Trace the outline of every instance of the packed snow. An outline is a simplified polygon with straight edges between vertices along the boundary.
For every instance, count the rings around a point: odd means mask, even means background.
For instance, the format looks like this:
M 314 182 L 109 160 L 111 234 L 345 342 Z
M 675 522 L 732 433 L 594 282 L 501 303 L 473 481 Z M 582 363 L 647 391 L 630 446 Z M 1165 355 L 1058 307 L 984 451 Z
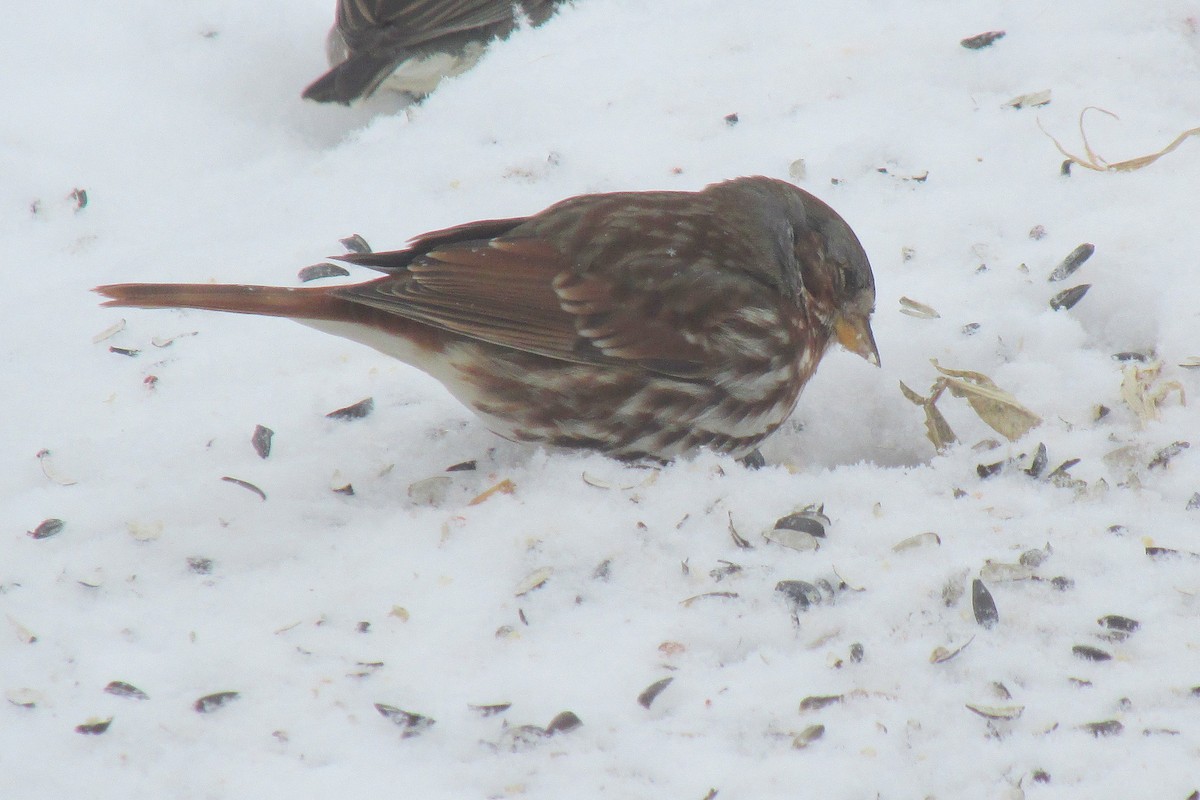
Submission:
M 1003 3 L 576 0 L 542 28 L 521 30 L 414 108 L 382 95 L 351 109 L 302 102 L 299 91 L 321 72 L 332 0 L 68 3 L 12 3 L 0 28 L 5 112 L 0 120 L 0 228 L 5 254 L 0 567 L 0 797 L 251 797 L 588 798 L 1189 798 L 1200 785 L 1200 136 L 1137 170 L 1069 169 L 1050 136 L 1085 161 L 1082 123 L 1095 156 L 1113 164 L 1157 152 L 1200 123 L 1200 12 L 1192 2 Z M 855 229 L 875 265 L 880 369 L 832 349 L 757 471 L 709 454 L 656 469 L 498 439 L 429 377 L 365 348 L 280 320 L 206 313 L 101 309 L 91 286 L 128 280 L 298 284 L 297 270 L 343 250 L 338 240 L 356 232 L 381 251 L 439 226 L 532 213 L 568 195 L 607 190 L 688 189 L 751 173 L 791 180 L 830 203 Z M 940 376 L 932 364 L 983 374 L 1042 423 L 1010 442 L 949 387 L 935 404 L 959 440 L 938 454 L 900 382 L 926 398 Z M 763 535 L 812 503 L 805 518 L 826 536 Z M 1046 278 L 1082 242 L 1096 251 L 1063 282 Z M 370 396 L 375 410 L 359 420 L 325 416 Z M 1088 283 L 1074 306 L 1051 310 L 1056 294 Z M 258 424 L 275 432 L 265 459 L 251 443 Z M 977 50 L 959 42 L 993 30 L 1006 35 Z

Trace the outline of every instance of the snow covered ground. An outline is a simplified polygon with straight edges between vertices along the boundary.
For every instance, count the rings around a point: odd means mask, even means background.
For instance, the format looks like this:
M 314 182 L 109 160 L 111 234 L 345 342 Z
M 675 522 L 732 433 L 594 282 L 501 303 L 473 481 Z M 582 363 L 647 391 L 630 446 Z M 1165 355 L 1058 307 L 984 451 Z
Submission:
M 1072 171 L 1038 124 L 1082 157 L 1077 116 L 1093 105 L 1085 121 L 1094 150 L 1112 163 L 1157 151 L 1200 122 L 1200 8 L 1186 0 L 1011 3 L 579 0 L 542 29 L 522 31 L 407 115 L 386 97 L 352 110 L 302 103 L 299 91 L 321 71 L 331 0 L 68 3 L 12 3 L 1 26 L 0 231 L 4 255 L 0 517 L 0 797 L 247 797 L 584 798 L 1186 798 L 1200 788 L 1200 573 L 1200 414 L 1200 315 L 1200 138 L 1136 172 Z M 496 439 L 431 379 L 371 351 L 276 319 L 100 309 L 92 285 L 135 280 L 295 283 L 298 268 L 323 260 L 352 232 L 387 250 L 428 229 L 481 218 L 530 213 L 573 193 L 621 189 L 688 188 L 739 175 L 797 176 L 797 183 L 831 203 L 858 232 L 876 268 L 881 370 L 833 350 L 756 472 L 707 456 L 650 473 L 588 455 L 550 453 Z M 931 362 L 986 374 L 1044 422 L 1011 444 L 947 391 L 937 404 L 962 442 L 937 456 L 899 382 L 925 394 L 938 376 Z M 776 519 L 818 502 L 831 521 L 818 550 L 797 550 L 763 539 Z M 823 579 L 841 590 L 802 610 L 776 584 Z M 1053 268 L 1084 241 L 1096 253 L 1064 282 L 1046 281 Z M 375 412 L 348 422 L 324 415 L 369 396 Z M 1050 309 L 1055 294 L 1086 282 L 1092 289 L 1070 309 Z M 546 736 L 534 731 L 569 710 L 583 725 Z M 1001 29 L 1008 34 L 982 50 L 959 46 L 965 37 Z M 1013 97 L 1050 89 L 1050 104 L 1004 108 Z M 250 444 L 256 424 L 275 431 L 267 459 Z M 375 703 L 437 721 L 406 728 Z M 901 314 L 901 296 L 936 309 L 936 319 Z M 971 595 L 975 579 L 991 594 L 998 622 Z M 1038 478 L 1026 473 L 1041 443 L 1048 459 Z M 662 678 L 674 679 L 654 698 L 638 695 Z

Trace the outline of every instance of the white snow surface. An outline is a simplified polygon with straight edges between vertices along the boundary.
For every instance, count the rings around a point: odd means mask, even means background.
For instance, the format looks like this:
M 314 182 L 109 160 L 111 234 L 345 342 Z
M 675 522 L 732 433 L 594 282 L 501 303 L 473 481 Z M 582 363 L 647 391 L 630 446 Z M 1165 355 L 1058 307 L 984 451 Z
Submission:
M 302 102 L 299 91 L 321 72 L 330 0 L 11 3 L 0 31 L 0 227 L 4 256 L 0 504 L 0 798 L 796 798 L 1186 798 L 1200 787 L 1200 564 L 1199 424 L 1200 370 L 1183 367 L 1200 352 L 1200 138 L 1136 172 L 1070 171 L 1042 127 L 1080 155 L 1079 111 L 1098 105 L 1085 119 L 1092 148 L 1111 163 L 1154 152 L 1200 122 L 1200 8 L 1186 0 L 1063 2 L 580 0 L 539 30 L 522 30 L 415 108 L 381 96 L 351 110 Z M 341 250 L 338 239 L 357 232 L 382 251 L 425 231 L 475 219 L 529 214 L 571 194 L 628 189 L 693 189 L 742 174 L 786 178 L 799 158 L 806 173 L 795 182 L 834 206 L 857 231 L 876 269 L 881 370 L 839 349 L 830 352 L 758 472 L 707 454 L 656 471 L 499 440 L 429 377 L 363 347 L 280 320 L 193 312 L 102 309 L 91 286 L 128 280 L 297 284 L 296 270 Z M 962 442 L 938 456 L 898 382 L 926 393 L 937 375 L 930 362 L 987 374 L 1044 422 L 1008 443 L 948 391 L 939 403 Z M 796 551 L 763 539 L 777 518 L 818 502 L 832 521 L 817 551 Z M 1158 418 L 1142 421 L 1120 394 L 1124 371 L 1154 366 Z M 846 589 L 793 617 L 779 580 L 846 583 Z M 516 746 L 519 725 L 543 726 L 569 710 L 583 726 Z M 1096 252 L 1068 281 L 1048 283 L 1049 272 L 1083 241 Z M 982 575 L 999 613 L 992 628 L 977 623 L 970 585 Z M 374 709 L 377 702 L 436 720 L 413 737 Z M 423 505 L 408 487 L 434 475 L 449 478 L 444 496 Z M 1051 311 L 1049 298 L 1081 282 L 1093 287 L 1074 308 Z M 1000 573 L 1034 547 L 1049 555 L 1017 581 Z M 324 415 L 371 396 L 371 416 L 340 422 Z M 1004 108 L 1013 96 L 1049 89 L 1053 100 L 1042 108 Z M 1141 623 L 1123 639 L 1097 623 L 1113 613 Z M 992 29 L 1008 33 L 989 47 L 970 51 L 959 40 Z M 266 460 L 249 443 L 258 423 L 276 432 Z M 935 320 L 900 314 L 902 295 L 934 307 Z M 204 714 L 197 699 L 231 690 L 238 698 Z M 1040 442 L 1050 457 L 1040 479 L 1025 473 Z M 896 543 L 931 530 L 941 541 L 897 552 Z M 638 693 L 665 677 L 674 679 L 646 709 Z M 137 686 L 147 700 L 105 692 L 112 680 Z M 65 521 L 56 536 L 28 536 L 47 518 Z M 1072 487 L 1046 478 L 1070 458 Z M 981 479 L 976 466 L 1010 460 L 997 476 Z M 1077 645 L 1101 649 L 1111 660 L 1081 658 Z M 470 707 L 504 703 L 508 710 L 486 717 Z M 102 735 L 75 728 L 112 718 Z M 470 502 L 503 480 L 513 489 Z M 223 476 L 260 486 L 264 500 Z M 474 458 L 476 471 L 443 471 Z M 1151 558 L 1147 546 L 1184 552 Z

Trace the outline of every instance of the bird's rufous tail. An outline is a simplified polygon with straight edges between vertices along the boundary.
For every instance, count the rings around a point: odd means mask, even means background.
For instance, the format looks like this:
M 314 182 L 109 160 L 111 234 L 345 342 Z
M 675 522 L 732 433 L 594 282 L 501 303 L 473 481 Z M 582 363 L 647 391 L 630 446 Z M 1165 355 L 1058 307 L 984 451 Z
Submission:
M 344 319 L 351 303 L 331 295 L 326 288 L 293 288 L 249 285 L 129 283 L 98 286 L 95 290 L 109 299 L 102 305 L 145 308 L 187 308 L 302 319 Z

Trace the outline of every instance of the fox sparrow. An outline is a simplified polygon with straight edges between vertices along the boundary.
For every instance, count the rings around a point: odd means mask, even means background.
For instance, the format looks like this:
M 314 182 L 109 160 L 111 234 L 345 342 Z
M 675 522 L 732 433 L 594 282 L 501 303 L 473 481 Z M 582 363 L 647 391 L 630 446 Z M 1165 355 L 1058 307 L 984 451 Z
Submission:
M 626 192 L 573 196 L 529 217 L 474 222 L 417 236 L 403 251 L 342 255 L 341 260 L 379 270 L 386 276 L 347 287 L 300 288 L 201 284 L 122 284 L 97 287 L 111 306 L 195 308 L 284 317 L 362 343 L 426 371 L 484 420 L 489 429 L 508 439 L 599 451 L 614 457 L 669 459 L 702 447 L 743 458 L 791 414 L 800 392 L 833 340 L 878 365 L 878 354 L 869 323 L 875 298 L 874 280 L 866 254 L 850 227 L 824 202 L 789 184 L 761 176 L 716 183 L 698 192 Z
M 477 62 L 492 39 L 505 38 L 516 28 L 519 14 L 535 26 L 547 21 L 561 0 L 384 0 L 338 0 L 334 25 L 327 39 L 327 56 L 333 68 L 304 90 L 303 97 L 317 101 L 347 103 L 369 96 L 385 83 L 417 100 L 431 92 L 443 78 L 463 73 Z

